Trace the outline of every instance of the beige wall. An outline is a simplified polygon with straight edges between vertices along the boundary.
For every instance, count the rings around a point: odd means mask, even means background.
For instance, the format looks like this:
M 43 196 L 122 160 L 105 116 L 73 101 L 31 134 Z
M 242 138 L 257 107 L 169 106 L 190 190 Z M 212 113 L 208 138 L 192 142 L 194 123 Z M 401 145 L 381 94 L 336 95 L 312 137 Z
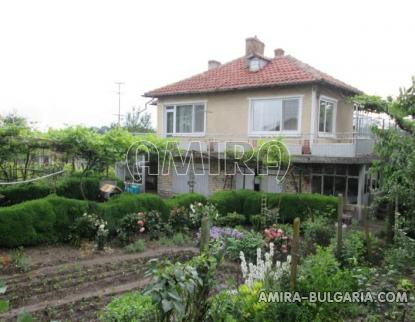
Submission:
M 293 88 L 277 89 L 268 89 L 244 91 L 240 91 L 193 96 L 178 96 L 166 98 L 160 98 L 158 103 L 157 124 L 157 133 L 162 136 L 164 129 L 164 116 L 163 105 L 171 103 L 190 102 L 205 101 L 207 105 L 206 137 L 218 139 L 243 138 L 248 136 L 249 98 L 273 96 L 302 96 L 302 100 L 303 104 L 301 114 L 301 134 L 303 139 L 311 134 L 312 86 L 301 86 Z M 318 99 L 319 95 L 329 96 L 338 100 L 337 111 L 336 132 L 352 132 L 353 110 L 352 104 L 346 102 L 344 97 L 335 91 L 324 88 L 315 87 L 316 101 L 314 102 L 315 112 L 314 119 L 315 123 L 314 130 L 318 131 Z

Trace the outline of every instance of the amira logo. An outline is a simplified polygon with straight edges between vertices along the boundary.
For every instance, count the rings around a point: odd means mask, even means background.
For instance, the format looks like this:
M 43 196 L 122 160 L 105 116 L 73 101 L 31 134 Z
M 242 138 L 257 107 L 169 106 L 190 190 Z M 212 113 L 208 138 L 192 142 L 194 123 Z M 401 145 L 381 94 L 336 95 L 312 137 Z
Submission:
M 209 175 L 254 175 L 265 176 L 271 174 L 276 177 L 277 183 L 283 182 L 291 165 L 291 157 L 287 146 L 281 140 L 270 140 L 263 142 L 254 148 L 250 142 L 237 141 L 214 142 L 222 149 L 216 150 L 206 148 L 206 142 L 200 141 L 190 141 L 185 148 L 181 143 L 173 141 L 166 142 L 164 146 L 158 147 L 152 142 L 145 140 L 139 140 L 130 146 L 126 154 L 126 165 L 128 173 L 134 181 L 141 182 L 143 173 L 147 173 L 152 175 L 167 176 L 173 173 L 177 175 L 204 175 L 208 172 Z

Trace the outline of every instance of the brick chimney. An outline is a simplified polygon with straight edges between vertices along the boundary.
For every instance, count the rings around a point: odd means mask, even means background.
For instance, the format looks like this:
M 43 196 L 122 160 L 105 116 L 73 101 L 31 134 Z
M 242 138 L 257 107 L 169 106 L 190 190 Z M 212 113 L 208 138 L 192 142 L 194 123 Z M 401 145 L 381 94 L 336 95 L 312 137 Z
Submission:
M 255 55 L 253 54 L 258 54 L 262 56 L 264 55 L 264 48 L 265 46 L 263 42 L 262 42 L 255 36 L 256 37 L 251 37 L 246 39 L 246 56 Z
M 214 60 L 209 60 L 208 63 L 208 70 L 214 69 L 219 67 L 222 64 L 218 61 Z
M 276 57 L 280 57 L 284 56 L 285 53 L 283 49 L 279 48 L 277 49 L 275 49 L 274 52 L 274 56 Z

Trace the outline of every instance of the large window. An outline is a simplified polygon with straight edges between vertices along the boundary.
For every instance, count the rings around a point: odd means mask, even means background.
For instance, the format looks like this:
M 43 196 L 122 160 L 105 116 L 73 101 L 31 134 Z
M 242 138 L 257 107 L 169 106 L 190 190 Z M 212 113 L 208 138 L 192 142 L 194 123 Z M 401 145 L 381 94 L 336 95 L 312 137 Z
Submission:
M 194 104 L 187 104 L 169 105 L 165 106 L 165 131 L 167 136 L 171 136 L 177 134 L 190 134 L 203 135 L 205 131 L 205 103 L 196 103 Z
M 336 105 L 336 101 L 334 100 L 329 99 L 325 98 L 321 98 L 320 100 L 319 117 L 319 130 L 320 134 L 327 134 L 331 135 L 334 133 L 335 123 Z
M 252 134 L 260 134 L 284 132 L 293 133 L 299 132 L 300 118 L 301 99 L 297 97 L 293 98 L 283 98 L 261 99 L 253 99 L 251 102 L 251 122 L 250 126 Z
M 337 196 L 340 192 L 349 204 L 357 204 L 358 200 L 359 165 L 338 165 L 334 166 L 330 165 L 314 165 L 312 168 L 312 180 L 311 185 L 312 193 L 317 193 L 327 195 L 332 195 Z

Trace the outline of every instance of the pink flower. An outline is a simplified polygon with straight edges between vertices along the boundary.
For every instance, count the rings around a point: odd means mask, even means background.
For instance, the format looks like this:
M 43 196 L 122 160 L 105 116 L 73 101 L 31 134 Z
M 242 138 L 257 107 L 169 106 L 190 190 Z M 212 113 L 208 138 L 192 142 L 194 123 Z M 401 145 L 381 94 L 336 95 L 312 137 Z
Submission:
M 144 226 L 143 228 L 142 226 L 139 231 L 141 233 L 143 233 L 145 230 Z
M 137 224 L 141 226 L 144 226 L 144 221 L 143 220 L 139 220 L 138 222 L 137 220 Z
M 281 250 L 283 253 L 287 253 L 288 249 L 287 250 L 287 245 L 283 245 L 281 246 Z

